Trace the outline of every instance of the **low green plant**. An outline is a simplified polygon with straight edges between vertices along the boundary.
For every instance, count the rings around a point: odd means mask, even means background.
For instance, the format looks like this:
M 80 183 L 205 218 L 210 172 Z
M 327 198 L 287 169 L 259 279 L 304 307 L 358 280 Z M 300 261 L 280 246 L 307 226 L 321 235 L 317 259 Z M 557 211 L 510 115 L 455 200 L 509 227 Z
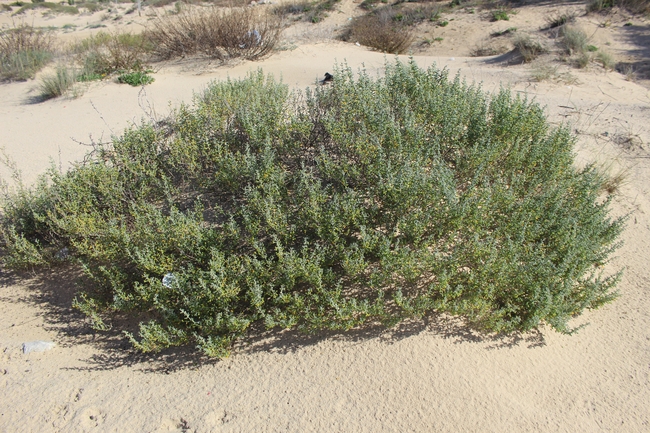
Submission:
M 573 333 L 569 321 L 580 313 L 612 301 L 619 274 L 602 274 L 625 221 L 609 217 L 610 199 L 600 193 L 607 180 L 595 167 L 575 168 L 573 150 L 575 140 L 568 127 L 551 128 L 546 120 L 543 108 L 503 90 L 492 96 L 438 69 L 421 70 L 414 62 L 390 64 L 380 79 L 342 67 L 334 69 L 334 82 L 299 95 L 259 71 L 242 80 L 214 83 L 190 106 L 182 105 L 166 121 L 132 127 L 64 174 L 52 168 L 36 187 L 5 196 L 0 221 L 4 265 L 29 267 L 56 261 L 65 247 L 68 259 L 81 265 L 88 278 L 74 302 L 101 330 L 111 326 L 112 313 L 141 319 L 139 335 L 128 335 L 135 348 L 155 352 L 166 347 L 193 344 L 209 356 L 227 356 L 231 345 L 255 323 L 270 328 L 346 330 L 366 324 L 391 324 L 434 311 L 462 316 L 470 326 L 485 332 L 527 331 L 546 323 L 559 332 Z
M 128 84 L 132 86 L 143 86 L 152 83 L 154 79 L 149 73 L 153 71 L 148 70 L 146 71 L 139 71 L 124 73 L 118 76 L 118 82 Z
M 507 10 L 503 9 L 497 9 L 493 11 L 492 12 L 490 17 L 492 22 L 493 21 L 501 21 L 499 20 L 509 21 L 509 15 Z
M 588 52 L 593 52 L 598 51 L 598 47 L 597 47 L 593 45 L 588 45 L 587 44 L 586 49 Z

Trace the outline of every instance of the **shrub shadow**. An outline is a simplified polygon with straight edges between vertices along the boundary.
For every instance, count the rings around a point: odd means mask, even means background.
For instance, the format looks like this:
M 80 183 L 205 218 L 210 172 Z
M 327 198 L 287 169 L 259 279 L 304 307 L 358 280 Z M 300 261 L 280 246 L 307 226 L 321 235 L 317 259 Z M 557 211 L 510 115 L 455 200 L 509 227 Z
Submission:
M 57 344 L 62 347 L 70 347 L 82 344 L 90 345 L 99 350 L 84 361 L 88 365 L 69 369 L 96 371 L 117 369 L 123 367 L 134 367 L 146 372 L 168 374 L 180 370 L 197 369 L 205 365 L 213 365 L 221 362 L 199 353 L 193 346 L 170 348 L 154 354 L 143 354 L 134 350 L 122 331 L 126 331 L 137 334 L 139 318 L 120 316 L 112 319 L 113 327 L 106 331 L 93 331 L 83 314 L 72 308 L 73 299 L 80 288 L 81 272 L 70 265 L 32 273 L 28 272 L 18 273 L 0 272 L 0 287 L 7 287 L 18 283 L 28 288 L 28 295 L 15 300 L 37 306 L 44 311 L 45 329 L 58 333 Z M 490 350 L 521 345 L 536 347 L 545 345 L 543 334 L 539 331 L 506 335 L 488 335 L 475 331 L 459 318 L 433 312 L 420 320 L 413 319 L 404 321 L 390 328 L 375 324 L 345 332 L 337 331 L 325 331 L 309 334 L 293 329 L 287 330 L 266 330 L 262 324 L 254 324 L 246 337 L 237 342 L 233 348 L 233 356 L 263 352 L 285 354 L 298 352 L 327 340 L 356 343 L 376 339 L 385 344 L 391 344 L 424 333 L 452 340 L 455 344 L 482 343 Z
M 634 25 L 630 26 L 622 26 L 619 31 L 625 43 L 629 44 L 634 47 L 625 53 L 631 57 L 634 57 L 636 60 L 618 63 L 616 69 L 623 74 L 634 73 L 638 79 L 645 80 L 650 80 L 650 25 Z

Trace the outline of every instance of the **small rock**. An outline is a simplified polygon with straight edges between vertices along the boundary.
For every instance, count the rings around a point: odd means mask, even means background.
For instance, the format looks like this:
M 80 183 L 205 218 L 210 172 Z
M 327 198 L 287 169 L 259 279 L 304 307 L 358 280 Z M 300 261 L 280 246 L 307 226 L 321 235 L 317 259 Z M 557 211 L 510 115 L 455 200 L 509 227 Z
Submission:
M 42 352 L 50 350 L 55 347 L 55 343 L 50 341 L 42 341 L 35 341 L 27 342 L 23 343 L 22 348 L 24 355 L 32 352 Z

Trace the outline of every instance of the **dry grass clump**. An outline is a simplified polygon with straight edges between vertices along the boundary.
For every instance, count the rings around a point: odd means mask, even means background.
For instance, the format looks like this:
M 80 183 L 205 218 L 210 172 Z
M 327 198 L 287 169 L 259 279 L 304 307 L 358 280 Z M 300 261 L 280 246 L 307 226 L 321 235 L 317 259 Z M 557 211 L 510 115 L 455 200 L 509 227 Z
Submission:
M 63 65 L 59 65 L 54 73 L 43 77 L 40 84 L 40 99 L 45 100 L 55 98 L 61 96 L 73 88 L 74 85 L 77 81 L 77 72 L 73 69 L 71 69 Z
M 524 34 L 518 34 L 513 40 L 513 44 L 524 62 L 528 63 L 540 56 L 540 55 L 548 52 L 548 49 L 542 45 L 542 43 L 530 37 L 530 35 Z
M 409 47 L 413 41 L 414 37 L 412 30 L 398 19 L 398 15 L 394 9 L 390 7 L 386 7 L 376 12 L 362 16 L 354 20 L 349 27 L 347 32 L 343 35 L 343 39 L 352 42 L 357 42 L 365 46 L 371 47 L 383 52 L 394 54 L 400 54 L 405 52 Z
M 609 53 L 600 49 L 595 55 L 594 60 L 601 65 L 604 69 L 609 70 L 614 70 L 616 66 L 616 61 L 614 57 Z
M 20 24 L 13 27 L 0 33 L 0 81 L 15 81 L 26 80 L 33 77 L 41 68 L 51 60 L 54 50 L 54 40 L 51 34 L 25 24 Z
M 204 9 L 190 9 L 172 17 L 159 17 L 152 22 L 145 35 L 152 45 L 154 54 L 163 59 L 168 59 L 197 54 L 203 54 L 213 58 L 222 59 L 234 58 L 257 59 L 269 53 L 278 42 L 282 28 L 278 19 L 267 14 L 260 15 L 251 9 L 237 9 L 226 11 L 212 7 Z
M 587 34 L 580 28 L 573 26 L 562 26 L 560 30 L 561 41 L 560 43 L 568 55 L 581 54 L 587 52 L 588 40 Z
M 546 17 L 547 24 L 546 29 L 551 29 L 561 27 L 567 24 L 575 22 L 576 16 L 575 12 L 568 12 L 560 14 L 559 13 Z

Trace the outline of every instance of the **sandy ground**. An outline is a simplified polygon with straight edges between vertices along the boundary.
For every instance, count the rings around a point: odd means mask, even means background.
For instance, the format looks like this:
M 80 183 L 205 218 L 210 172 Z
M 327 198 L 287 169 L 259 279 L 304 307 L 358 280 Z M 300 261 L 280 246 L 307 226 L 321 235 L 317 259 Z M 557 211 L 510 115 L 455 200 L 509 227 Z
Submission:
M 576 164 L 595 163 L 626 179 L 613 206 L 613 215 L 631 215 L 620 247 L 609 268 L 625 268 L 618 301 L 576 319 L 574 325 L 589 323 L 575 335 L 564 336 L 544 328 L 532 334 L 493 338 L 472 333 L 459 320 L 434 315 L 387 330 L 372 329 L 343 334 L 302 335 L 291 332 L 253 332 L 249 339 L 238 344 L 230 358 L 220 361 L 205 360 L 181 349 L 150 357 L 133 354 L 119 333 L 94 334 L 70 305 L 75 289 L 74 276 L 62 271 L 17 275 L 3 271 L 0 277 L 0 432 L 187 432 L 256 431 L 391 432 L 397 431 L 600 432 L 650 432 L 650 148 L 650 94 L 644 82 L 628 82 L 622 74 L 595 68 L 569 71 L 577 79 L 571 83 L 530 81 L 530 65 L 506 65 L 501 58 L 468 58 L 470 38 L 428 47 L 414 57 L 420 65 L 446 67 L 491 92 L 505 86 L 544 105 L 552 123 L 568 122 L 577 135 Z M 49 166 L 65 169 L 83 157 L 91 140 L 106 140 L 142 119 L 159 118 L 216 79 L 241 76 L 260 67 L 299 90 L 311 85 L 338 62 L 380 73 L 386 56 L 351 44 L 326 40 L 356 11 L 354 3 L 344 2 L 326 25 L 308 33 L 303 23 L 286 30 L 286 49 L 260 62 L 222 66 L 205 61 L 187 60 L 157 65 L 156 81 L 144 90 L 110 82 L 92 84 L 81 98 L 30 103 L 35 81 L 0 85 L 0 144 L 22 171 L 25 182 L 30 183 Z M 645 60 L 643 46 L 630 42 L 622 26 L 598 27 L 598 18 L 589 18 L 620 58 L 639 65 Z M 58 345 L 48 352 L 22 354 L 22 342 L 49 339 Z M 532 9 L 522 9 L 511 20 L 537 28 L 541 18 Z M 469 24 L 459 24 L 456 31 L 470 33 L 475 14 L 466 13 Z M 486 26 L 506 25 L 479 21 Z M 646 26 L 634 30 L 644 35 Z M 620 23 L 630 18 L 613 17 Z

